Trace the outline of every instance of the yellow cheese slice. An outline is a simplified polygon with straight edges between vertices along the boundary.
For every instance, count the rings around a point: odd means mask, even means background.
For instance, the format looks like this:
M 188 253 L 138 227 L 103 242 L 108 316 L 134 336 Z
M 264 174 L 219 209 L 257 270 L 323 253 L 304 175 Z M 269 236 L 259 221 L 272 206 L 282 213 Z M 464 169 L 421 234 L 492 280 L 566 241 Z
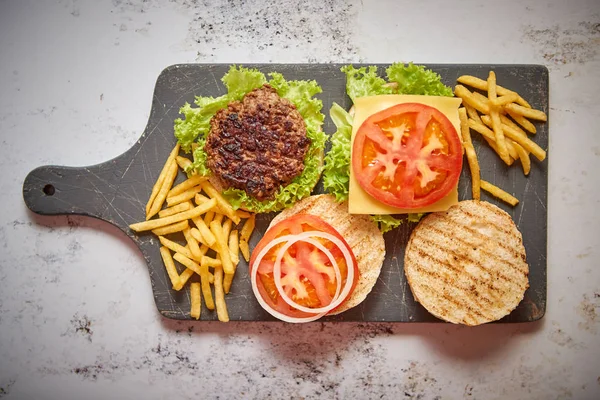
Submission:
M 443 113 L 455 127 L 456 131 L 460 134 L 460 123 L 458 113 L 458 108 L 462 100 L 459 98 L 431 96 L 407 95 L 380 95 L 376 96 L 356 98 L 354 105 L 355 112 L 353 122 L 353 128 L 351 142 L 352 149 L 355 136 L 358 129 L 366 119 L 373 114 L 398 104 L 407 103 L 419 103 L 434 107 Z M 429 206 L 415 209 L 403 209 L 390 206 L 378 201 L 362 189 L 355 177 L 351 166 L 350 170 L 349 193 L 349 214 L 399 214 L 444 211 L 453 205 L 458 203 L 458 188 L 454 188 L 446 197 Z

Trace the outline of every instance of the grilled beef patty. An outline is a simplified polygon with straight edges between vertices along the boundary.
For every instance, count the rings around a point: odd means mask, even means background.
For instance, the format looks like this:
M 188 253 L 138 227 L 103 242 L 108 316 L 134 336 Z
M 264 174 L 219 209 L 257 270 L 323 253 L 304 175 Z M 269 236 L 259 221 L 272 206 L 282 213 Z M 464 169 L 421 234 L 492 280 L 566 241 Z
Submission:
M 219 111 L 211 120 L 211 129 L 206 142 L 207 164 L 213 173 L 218 176 L 226 187 L 244 190 L 247 194 L 261 201 L 273 198 L 281 185 L 285 186 L 302 173 L 304 166 L 303 161 L 311 141 L 307 138 L 305 122 L 295 106 L 289 101 L 280 97 L 270 85 L 266 84 L 246 95 L 241 102 L 237 101 L 230 103 L 227 108 Z

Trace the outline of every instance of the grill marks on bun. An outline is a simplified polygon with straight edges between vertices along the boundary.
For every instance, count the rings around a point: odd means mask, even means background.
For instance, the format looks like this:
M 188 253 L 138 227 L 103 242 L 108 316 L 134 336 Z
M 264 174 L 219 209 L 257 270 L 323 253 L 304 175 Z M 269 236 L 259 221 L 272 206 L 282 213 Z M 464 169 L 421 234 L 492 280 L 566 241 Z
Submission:
M 528 286 L 528 267 L 521 235 L 509 215 L 486 201 L 462 201 L 445 212 L 433 213 L 424 218 L 411 234 L 405 254 L 405 273 L 415 299 L 434 315 L 449 322 L 476 325 L 500 319 L 512 311 L 521 301 Z

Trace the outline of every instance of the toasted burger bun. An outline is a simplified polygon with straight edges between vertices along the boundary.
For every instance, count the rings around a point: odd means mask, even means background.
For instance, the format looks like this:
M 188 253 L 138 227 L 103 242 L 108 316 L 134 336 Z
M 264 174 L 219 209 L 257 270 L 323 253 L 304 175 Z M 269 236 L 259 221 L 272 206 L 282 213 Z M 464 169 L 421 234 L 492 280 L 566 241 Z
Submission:
M 528 286 L 529 269 L 521 235 L 510 216 L 499 208 L 487 202 L 471 200 L 461 202 L 445 212 L 432 213 L 425 217 L 412 232 L 405 253 L 404 268 L 407 279 L 415 299 L 436 317 L 451 322 L 473 326 L 497 320 L 509 314 L 521 301 Z
M 292 207 L 283 211 L 272 220 L 270 227 L 287 218 L 297 214 L 308 214 L 317 216 L 332 226 L 346 241 L 352 250 L 357 261 L 360 277 L 354 290 L 350 297 L 330 314 L 338 314 L 360 304 L 372 290 L 379 276 L 385 255 L 385 245 L 382 233 L 368 215 L 354 215 L 348 214 L 348 203 L 337 203 L 332 195 L 313 195 L 298 202 Z

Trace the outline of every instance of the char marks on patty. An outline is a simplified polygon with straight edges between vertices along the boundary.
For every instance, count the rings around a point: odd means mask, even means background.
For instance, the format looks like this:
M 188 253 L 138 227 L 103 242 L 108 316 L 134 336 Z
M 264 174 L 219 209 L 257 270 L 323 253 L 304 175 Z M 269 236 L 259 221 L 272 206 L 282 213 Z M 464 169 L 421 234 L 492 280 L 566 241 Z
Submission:
M 213 173 L 220 178 L 225 187 L 240 189 L 260 201 L 273 199 L 280 186 L 287 186 L 293 179 L 301 174 L 304 168 L 304 159 L 311 141 L 306 134 L 306 124 L 296 108 L 289 100 L 281 98 L 273 87 L 266 84 L 249 93 L 240 101 L 231 102 L 227 108 L 219 111 L 211 120 L 211 129 L 206 142 L 207 164 Z

